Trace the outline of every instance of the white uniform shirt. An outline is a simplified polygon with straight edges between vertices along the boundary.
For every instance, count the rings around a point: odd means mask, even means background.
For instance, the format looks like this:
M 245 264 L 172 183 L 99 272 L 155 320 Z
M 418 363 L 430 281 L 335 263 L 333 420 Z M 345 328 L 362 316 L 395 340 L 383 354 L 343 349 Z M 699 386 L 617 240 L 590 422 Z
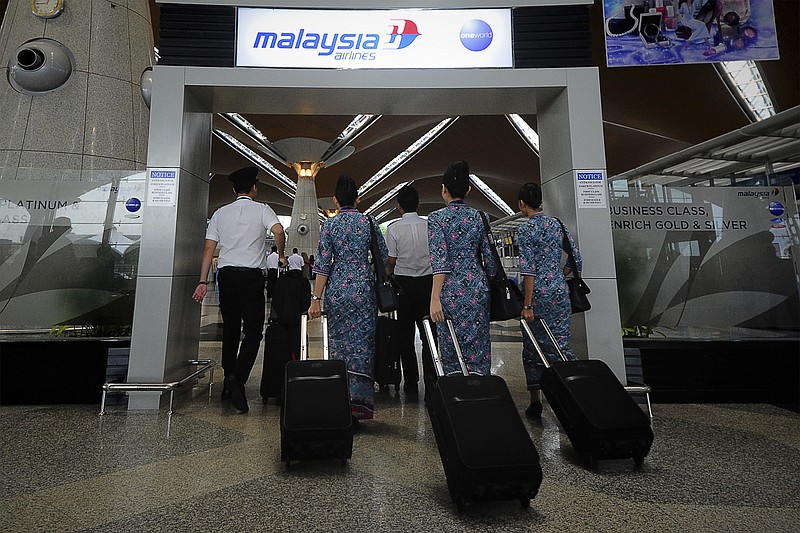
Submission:
M 258 268 L 263 270 L 266 266 L 266 237 L 269 230 L 279 221 L 274 211 L 267 205 L 253 200 L 247 196 L 239 196 L 234 202 L 218 209 L 212 216 L 207 229 L 206 239 L 218 242 L 219 250 L 218 269 L 230 266 L 237 267 Z
M 295 253 L 288 257 L 287 262 L 288 260 L 288 270 L 302 270 L 305 263 L 301 255 Z
M 419 277 L 432 274 L 431 263 L 428 245 L 428 230 L 427 221 L 418 216 L 416 212 L 404 213 L 402 218 L 389 226 L 386 235 L 386 242 L 388 249 L 388 256 L 397 258 L 394 274 L 401 276 Z
M 266 258 L 266 265 L 267 269 L 279 269 L 279 254 L 276 252 L 271 252 Z

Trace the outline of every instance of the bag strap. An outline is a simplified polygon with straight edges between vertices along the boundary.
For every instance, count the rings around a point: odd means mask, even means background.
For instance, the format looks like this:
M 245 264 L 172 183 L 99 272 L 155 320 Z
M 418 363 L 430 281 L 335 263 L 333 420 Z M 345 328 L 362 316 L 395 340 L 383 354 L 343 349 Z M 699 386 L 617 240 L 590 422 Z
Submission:
M 568 259 L 567 264 L 572 271 L 574 278 L 581 280 L 580 272 L 577 267 L 577 263 L 575 259 L 572 246 L 568 238 L 564 224 L 557 217 L 553 217 L 560 224 L 562 235 L 562 246 L 568 255 Z
M 386 281 L 387 275 L 377 241 L 377 237 L 376 228 L 371 217 L 367 216 L 368 220 L 370 224 L 371 232 L 370 248 L 372 256 L 372 261 L 375 268 L 377 280 L 382 283 Z
M 499 254 L 496 247 L 493 235 L 488 222 L 488 218 L 485 213 L 479 212 L 492 253 L 496 266 L 497 272 L 493 278 L 494 279 L 506 279 L 507 277 L 504 269 L 500 260 Z M 480 254 L 480 243 L 478 250 Z

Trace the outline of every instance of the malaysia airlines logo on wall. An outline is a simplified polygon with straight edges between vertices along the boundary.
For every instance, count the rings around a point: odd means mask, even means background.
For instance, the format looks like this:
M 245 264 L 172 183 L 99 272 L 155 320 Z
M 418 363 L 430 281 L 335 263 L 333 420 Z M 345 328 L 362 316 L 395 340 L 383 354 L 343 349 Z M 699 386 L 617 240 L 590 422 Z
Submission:
M 406 19 L 393 19 L 392 30 L 389 36 L 389 40 L 385 48 L 403 49 L 411 45 L 420 35 L 417 25 L 414 21 Z

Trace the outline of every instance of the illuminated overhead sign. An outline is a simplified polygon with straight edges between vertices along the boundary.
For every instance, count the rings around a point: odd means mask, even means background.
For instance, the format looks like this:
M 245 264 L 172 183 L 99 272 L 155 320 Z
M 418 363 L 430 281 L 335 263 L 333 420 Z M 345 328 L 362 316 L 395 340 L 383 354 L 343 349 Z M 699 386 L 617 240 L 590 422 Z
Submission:
M 239 7 L 237 11 L 236 67 L 281 67 L 334 69 L 459 68 L 512 68 L 511 9 L 449 10 L 373 10 L 369 11 L 335 10 L 283 10 Z

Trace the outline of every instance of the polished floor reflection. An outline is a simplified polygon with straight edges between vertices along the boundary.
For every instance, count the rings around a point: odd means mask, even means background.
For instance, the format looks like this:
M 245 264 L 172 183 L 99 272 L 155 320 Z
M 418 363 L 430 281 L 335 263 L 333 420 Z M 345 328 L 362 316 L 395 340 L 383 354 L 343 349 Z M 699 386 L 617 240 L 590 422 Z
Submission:
M 106 416 L 98 416 L 99 405 L 0 407 L 0 456 L 3 474 L 0 483 L 0 530 L 5 531 L 440 531 L 797 531 L 800 520 L 800 415 L 768 405 L 654 405 L 655 444 L 642 469 L 634 470 L 632 461 L 604 461 L 592 472 L 582 468 L 547 405 L 542 424 L 526 422 L 543 461 L 544 482 L 530 509 L 521 510 L 516 502 L 478 503 L 459 514 L 449 498 L 431 427 L 422 400 L 392 391 L 377 395 L 377 419 L 365 422 L 355 436 L 352 461 L 344 468 L 337 462 L 297 462 L 289 471 L 279 458 L 279 408 L 272 402 L 264 406 L 258 394 L 261 356 L 247 387 L 251 411 L 244 416 L 219 398 L 220 387 L 215 385 L 211 399 L 203 386 L 176 398 L 174 414 L 131 412 L 112 406 Z M 493 326 L 493 369 L 506 379 L 521 411 L 527 406 L 520 362 L 520 338 L 513 324 Z M 218 317 L 210 306 L 203 317 L 204 339 L 213 339 Z M 220 343 L 216 340 L 202 340 L 200 357 L 219 358 Z M 318 329 L 311 327 L 312 341 L 320 339 Z

